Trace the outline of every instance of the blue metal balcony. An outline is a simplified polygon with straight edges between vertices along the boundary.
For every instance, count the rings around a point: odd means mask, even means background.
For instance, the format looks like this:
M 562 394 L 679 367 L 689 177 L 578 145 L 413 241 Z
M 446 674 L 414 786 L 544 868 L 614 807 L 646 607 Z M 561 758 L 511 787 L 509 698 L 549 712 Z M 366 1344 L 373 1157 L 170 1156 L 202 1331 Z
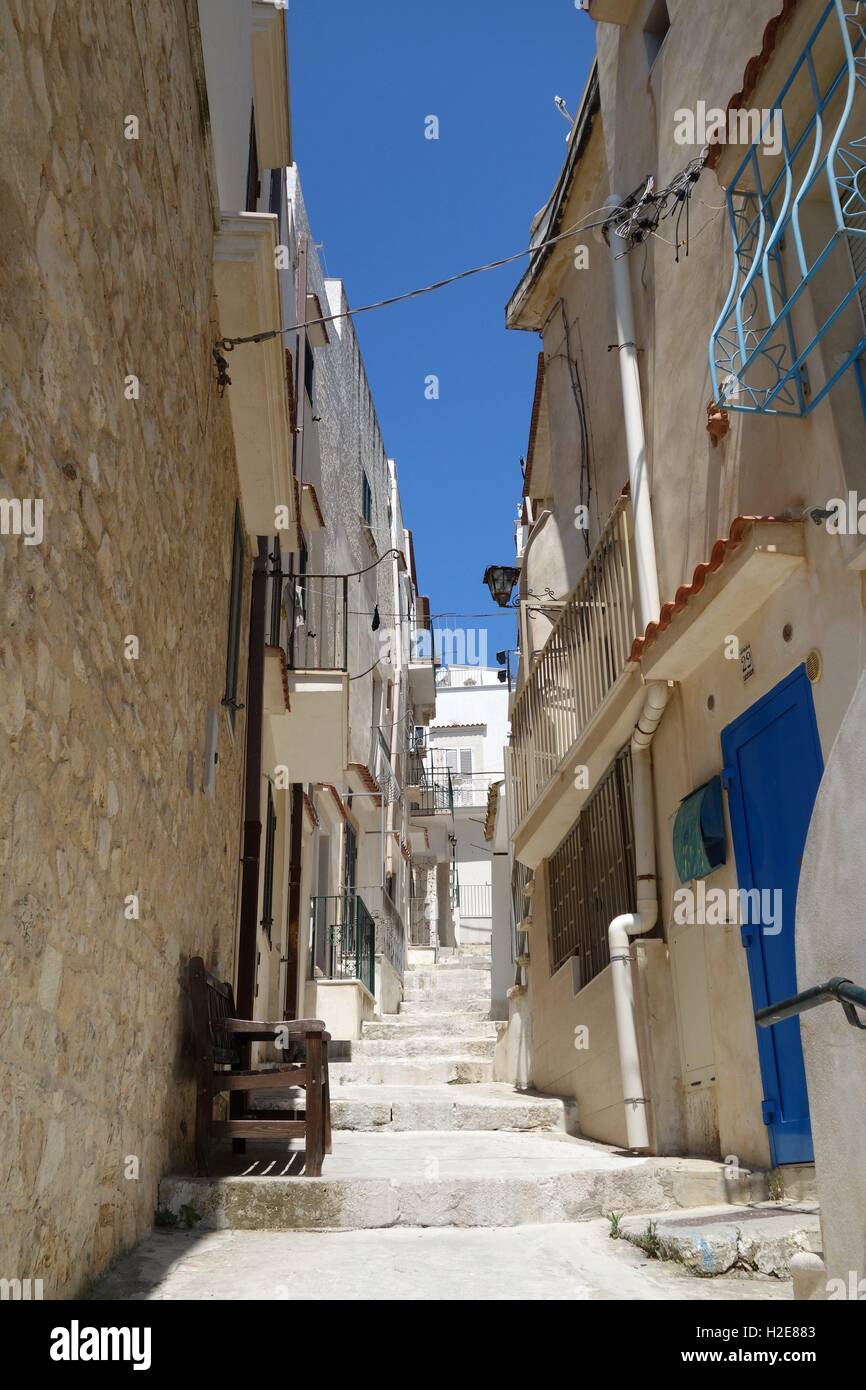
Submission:
M 850 367 L 856 374 L 861 403 L 866 415 L 866 383 L 862 358 L 866 345 L 866 0 L 829 0 L 766 119 L 759 139 L 750 146 L 726 192 L 727 210 L 733 246 L 733 273 L 729 292 L 712 334 L 709 354 L 715 399 L 730 410 L 807 416 Z M 774 157 L 766 150 L 773 121 L 781 123 L 781 153 Z M 823 341 L 822 363 L 809 359 Z

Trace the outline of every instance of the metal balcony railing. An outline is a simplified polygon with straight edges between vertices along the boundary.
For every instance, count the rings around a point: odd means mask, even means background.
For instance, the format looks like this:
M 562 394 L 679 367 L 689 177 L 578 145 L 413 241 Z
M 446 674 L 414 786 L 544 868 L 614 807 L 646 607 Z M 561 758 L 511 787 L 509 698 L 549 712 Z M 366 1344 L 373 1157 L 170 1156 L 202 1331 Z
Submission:
M 504 774 L 500 772 L 458 772 L 454 764 L 458 759 L 457 750 L 447 750 L 443 748 L 431 748 L 421 757 L 414 758 L 411 768 L 409 785 L 421 788 L 420 806 L 416 808 L 416 814 L 452 814 L 456 808 L 484 808 L 487 804 L 490 787 L 496 782 L 501 782 Z M 456 755 L 451 761 L 446 760 L 446 754 L 450 751 Z
M 517 825 L 523 820 L 580 737 L 627 666 L 638 623 L 631 535 L 631 513 L 628 497 L 621 497 L 587 562 L 585 570 L 558 617 L 548 639 L 517 696 L 511 718 L 511 765 L 513 798 Z
M 800 55 L 727 188 L 726 202 L 733 249 L 733 271 L 729 293 L 712 333 L 709 352 L 715 399 L 728 409 L 803 416 L 809 414 L 853 363 L 864 412 L 866 396 L 862 354 L 866 351 L 866 191 L 863 150 L 866 137 L 866 8 L 861 0 L 829 0 Z M 821 388 L 810 378 L 812 353 L 827 338 Z M 811 302 L 795 323 L 798 302 L 809 289 Z M 769 137 L 775 126 L 780 148 L 774 151 Z
M 438 944 L 438 938 L 435 905 L 428 897 L 412 897 L 410 901 L 410 923 L 409 940 L 411 945 L 421 947 L 430 947 L 435 948 Z
M 287 663 L 291 670 L 317 670 L 348 671 L 348 577 L 344 575 L 295 574 L 284 578 L 272 577 L 272 583 L 281 584 L 281 609 L 285 622 Z
M 348 890 L 342 895 L 316 896 L 311 899 L 311 916 L 312 938 L 311 963 L 327 979 L 358 979 L 365 985 L 371 994 L 375 994 L 376 923 L 359 893 L 355 890 Z
M 454 808 L 464 807 L 477 808 L 486 807 L 491 786 L 497 782 L 502 782 L 503 773 L 486 772 L 466 774 L 452 772 L 451 777 Z
M 402 980 L 405 968 L 405 928 L 401 914 L 397 906 L 386 889 L 380 885 L 373 887 L 365 887 L 360 890 L 375 927 L 375 952 L 385 957 Z
M 426 661 L 432 664 L 435 658 L 435 640 L 431 619 L 424 617 L 418 617 L 409 624 L 409 658 L 412 663 Z
M 414 808 L 414 815 L 453 814 L 455 803 L 452 775 L 448 769 L 435 769 L 425 760 L 420 771 L 420 795 L 418 803 Z
M 492 885 L 488 883 L 466 883 L 459 885 L 457 891 L 457 907 L 459 911 L 461 920 L 472 918 L 490 918 L 492 914 Z
M 401 793 L 400 783 L 391 761 L 389 737 L 388 732 L 379 727 L 373 727 L 369 768 L 381 790 L 387 805 L 400 800 Z

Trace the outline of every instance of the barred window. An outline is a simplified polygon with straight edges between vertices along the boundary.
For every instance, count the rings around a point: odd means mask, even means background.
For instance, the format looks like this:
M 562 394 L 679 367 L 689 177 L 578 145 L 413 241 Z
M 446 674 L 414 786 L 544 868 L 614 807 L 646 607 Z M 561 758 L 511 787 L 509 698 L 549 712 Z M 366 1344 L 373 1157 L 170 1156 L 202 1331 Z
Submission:
M 622 913 L 636 911 L 636 877 L 634 847 L 631 758 L 629 747 L 622 750 L 585 806 L 574 826 L 548 861 L 549 899 L 549 946 L 551 974 L 575 954 L 581 958 L 581 984 L 585 985 L 609 964 L 608 927 L 613 918 Z

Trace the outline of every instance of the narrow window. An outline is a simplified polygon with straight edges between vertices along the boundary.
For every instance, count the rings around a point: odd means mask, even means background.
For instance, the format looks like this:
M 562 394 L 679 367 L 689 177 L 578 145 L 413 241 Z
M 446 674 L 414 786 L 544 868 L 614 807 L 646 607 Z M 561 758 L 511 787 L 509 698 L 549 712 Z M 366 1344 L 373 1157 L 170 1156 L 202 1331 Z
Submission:
M 367 526 L 372 529 L 373 509 L 373 499 L 372 490 L 366 472 L 362 472 L 362 517 Z
M 226 671 L 226 685 L 223 703 L 228 710 L 231 727 L 235 727 L 237 709 L 237 689 L 239 672 L 241 625 L 241 611 L 243 591 L 244 537 L 239 506 L 236 502 L 235 513 L 230 592 Z
M 269 781 L 268 786 L 264 862 L 263 904 L 261 924 L 270 943 L 272 938 L 275 853 L 276 829 L 277 819 L 274 804 L 272 788 Z
M 470 748 L 459 748 L 459 755 L 460 763 L 459 770 L 462 775 L 471 775 L 473 770 L 473 750 Z

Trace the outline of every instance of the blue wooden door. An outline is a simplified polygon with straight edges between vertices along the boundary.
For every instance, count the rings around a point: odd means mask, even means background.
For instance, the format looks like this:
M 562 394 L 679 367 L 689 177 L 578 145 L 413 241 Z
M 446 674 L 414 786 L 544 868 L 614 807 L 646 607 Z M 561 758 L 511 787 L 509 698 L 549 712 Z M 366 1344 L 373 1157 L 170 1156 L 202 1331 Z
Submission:
M 739 888 L 763 891 L 763 911 L 751 913 L 741 930 L 746 951 L 753 1003 L 756 1010 L 796 993 L 795 914 L 801 860 L 823 764 L 810 684 L 802 665 L 724 730 L 721 738 Z M 756 1032 L 764 1095 L 763 1111 L 774 1164 L 812 1162 L 813 1152 L 799 1019 L 793 1018 Z

